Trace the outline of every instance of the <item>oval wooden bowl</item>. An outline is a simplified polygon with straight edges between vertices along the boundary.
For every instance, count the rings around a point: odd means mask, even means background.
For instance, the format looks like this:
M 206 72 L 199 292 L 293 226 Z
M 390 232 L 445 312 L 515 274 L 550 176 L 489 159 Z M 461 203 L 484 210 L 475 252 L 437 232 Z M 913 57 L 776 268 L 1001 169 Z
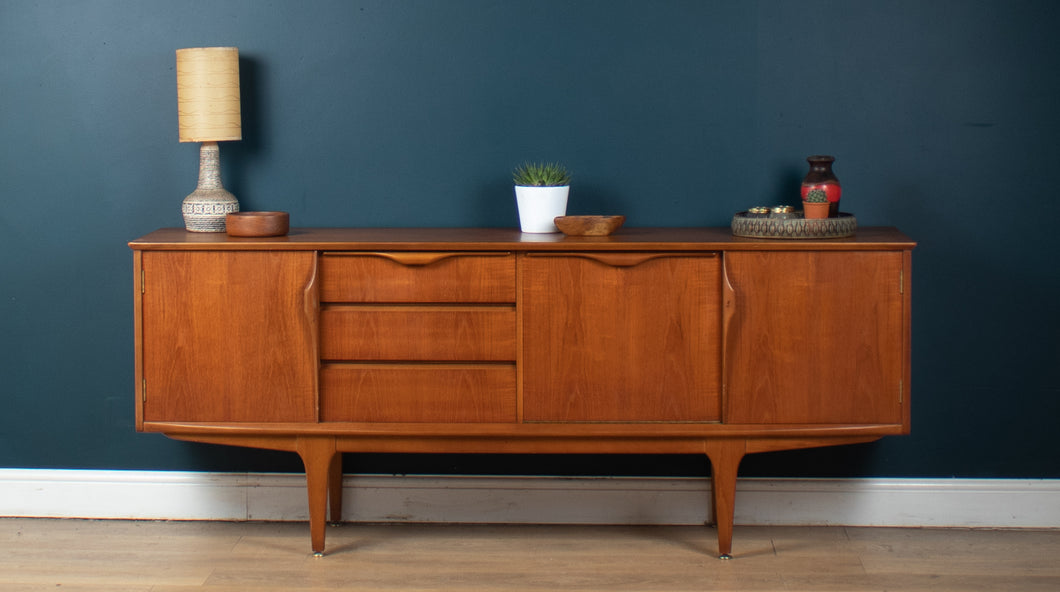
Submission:
M 604 236 L 609 235 L 621 227 L 625 220 L 625 216 L 619 215 L 612 216 L 590 215 L 583 216 L 564 216 L 556 217 L 554 221 L 559 230 L 568 236 Z
M 257 211 L 255 212 L 243 212 L 227 213 L 226 218 L 226 231 L 228 235 L 240 237 L 265 237 L 286 235 L 289 230 L 289 216 L 288 212 L 266 211 Z

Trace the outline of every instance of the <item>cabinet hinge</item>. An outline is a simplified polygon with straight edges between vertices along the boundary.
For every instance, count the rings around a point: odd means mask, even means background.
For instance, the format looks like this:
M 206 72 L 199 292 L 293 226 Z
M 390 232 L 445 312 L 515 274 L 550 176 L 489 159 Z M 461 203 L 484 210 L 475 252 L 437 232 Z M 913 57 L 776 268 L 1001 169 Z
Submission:
M 900 270 L 899 275 L 899 293 L 904 295 L 904 270 Z
M 141 294 L 145 294 L 146 286 L 145 276 L 145 272 L 142 268 L 141 271 Z
M 903 380 L 899 380 L 899 386 L 898 393 L 899 395 L 898 400 L 899 404 L 903 404 L 904 400 L 904 387 Z
M 146 402 L 146 379 L 142 379 L 142 385 L 141 398 L 142 402 Z

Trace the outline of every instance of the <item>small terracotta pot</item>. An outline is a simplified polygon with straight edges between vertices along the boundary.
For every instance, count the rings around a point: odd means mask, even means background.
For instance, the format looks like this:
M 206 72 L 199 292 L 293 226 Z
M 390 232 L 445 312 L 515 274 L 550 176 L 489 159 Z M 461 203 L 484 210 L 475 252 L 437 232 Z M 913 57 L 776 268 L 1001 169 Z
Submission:
M 830 204 L 827 202 L 803 202 L 804 219 L 823 219 L 829 217 Z

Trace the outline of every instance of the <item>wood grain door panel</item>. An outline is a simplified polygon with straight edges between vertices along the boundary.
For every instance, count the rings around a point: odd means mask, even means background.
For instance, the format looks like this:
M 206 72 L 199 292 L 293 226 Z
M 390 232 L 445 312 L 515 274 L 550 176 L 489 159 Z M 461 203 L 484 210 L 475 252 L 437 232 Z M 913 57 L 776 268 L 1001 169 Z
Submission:
M 311 252 L 226 252 L 148 251 L 143 253 L 142 344 L 144 392 L 143 419 L 149 421 L 229 422 L 316 422 L 317 357 L 315 255 Z
M 902 252 L 800 252 L 726 252 L 725 267 L 729 293 L 727 300 L 725 422 L 753 424 L 782 423 L 900 423 L 902 419 L 902 384 L 906 355 L 903 333 Z
M 524 420 L 548 422 L 707 422 L 720 420 L 720 261 L 715 255 L 701 255 L 617 253 L 526 256 L 523 277 L 523 306 Z

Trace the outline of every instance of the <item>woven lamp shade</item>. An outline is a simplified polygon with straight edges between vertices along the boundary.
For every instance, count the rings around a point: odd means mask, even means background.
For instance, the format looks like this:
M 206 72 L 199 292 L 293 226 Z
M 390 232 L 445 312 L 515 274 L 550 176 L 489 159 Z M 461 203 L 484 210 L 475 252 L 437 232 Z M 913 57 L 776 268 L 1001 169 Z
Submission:
M 235 141 L 241 139 L 241 123 L 238 49 L 234 47 L 183 48 L 176 51 L 177 95 L 179 122 L 179 142 Z

